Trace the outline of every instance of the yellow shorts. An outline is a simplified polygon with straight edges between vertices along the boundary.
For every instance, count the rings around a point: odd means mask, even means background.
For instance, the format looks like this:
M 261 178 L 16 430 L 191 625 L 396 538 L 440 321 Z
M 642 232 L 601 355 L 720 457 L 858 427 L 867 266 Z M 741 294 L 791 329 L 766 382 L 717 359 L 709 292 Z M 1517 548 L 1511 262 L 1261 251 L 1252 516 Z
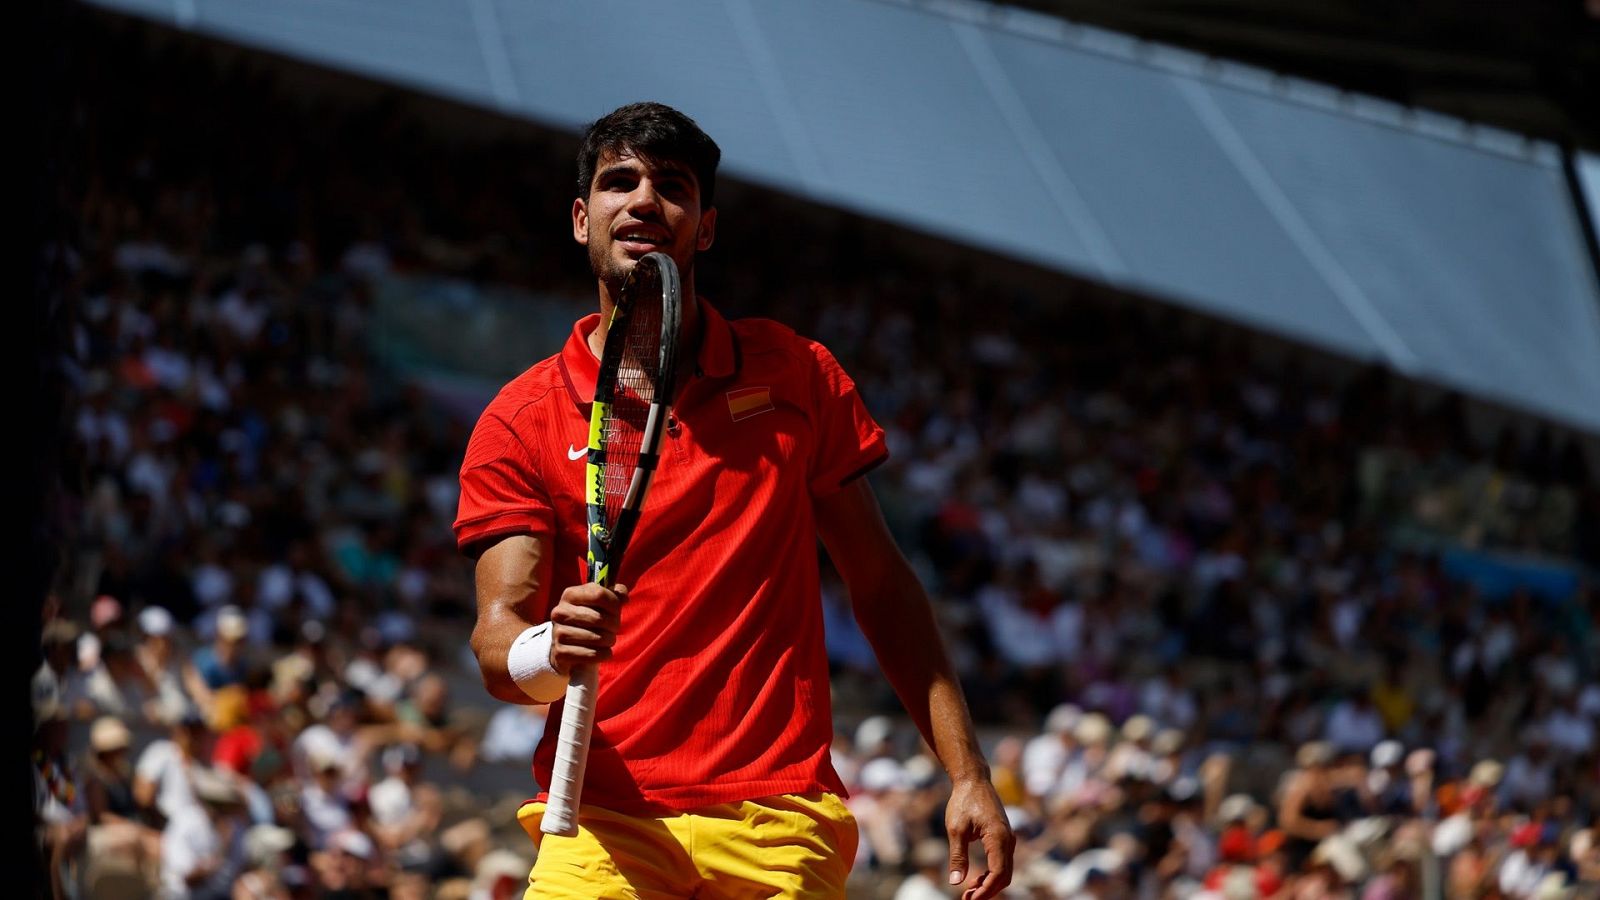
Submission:
M 569 838 L 541 834 L 539 827 L 545 804 L 531 801 L 520 807 L 517 818 L 539 849 L 524 900 L 559 898 L 662 900 L 693 897 L 708 900 L 737 900 L 784 897 L 841 898 L 858 843 L 857 824 L 841 800 L 832 793 L 813 793 L 715 805 L 668 817 L 632 817 L 588 805 L 581 809 L 579 835 Z

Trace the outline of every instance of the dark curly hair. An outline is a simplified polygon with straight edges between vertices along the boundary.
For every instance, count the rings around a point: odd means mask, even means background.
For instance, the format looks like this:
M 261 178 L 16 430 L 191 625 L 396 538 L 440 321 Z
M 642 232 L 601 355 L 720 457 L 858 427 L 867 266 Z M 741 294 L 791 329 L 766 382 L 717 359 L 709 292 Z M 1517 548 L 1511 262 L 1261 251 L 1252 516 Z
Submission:
M 621 107 L 592 123 L 585 132 L 577 157 L 577 197 L 588 197 L 598 159 L 606 152 L 631 154 L 656 163 L 670 161 L 686 165 L 698 181 L 702 210 L 714 206 L 715 177 L 721 154 L 720 148 L 692 119 L 675 109 L 657 102 L 640 102 Z

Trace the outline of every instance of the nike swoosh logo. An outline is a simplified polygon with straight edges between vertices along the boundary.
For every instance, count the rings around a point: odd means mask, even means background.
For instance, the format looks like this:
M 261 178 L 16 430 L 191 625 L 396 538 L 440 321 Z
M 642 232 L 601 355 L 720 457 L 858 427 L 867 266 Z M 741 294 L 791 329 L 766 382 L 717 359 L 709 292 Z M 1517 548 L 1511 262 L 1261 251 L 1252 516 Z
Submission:
M 587 448 L 575 449 L 570 443 L 567 453 L 569 460 L 575 461 L 584 458 L 587 454 Z

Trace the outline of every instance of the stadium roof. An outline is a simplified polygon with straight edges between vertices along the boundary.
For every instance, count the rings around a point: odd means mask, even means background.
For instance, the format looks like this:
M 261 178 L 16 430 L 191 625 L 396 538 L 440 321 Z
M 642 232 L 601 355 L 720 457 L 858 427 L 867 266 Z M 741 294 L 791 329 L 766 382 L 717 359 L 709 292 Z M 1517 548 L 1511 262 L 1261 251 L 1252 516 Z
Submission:
M 1013 8 L 956 0 L 812 0 L 806 3 L 694 2 L 666 5 L 624 0 L 534 4 L 503 0 L 94 0 L 99 5 L 571 130 L 632 99 L 659 99 L 691 113 L 723 145 L 726 170 L 746 180 L 1189 306 L 1600 433 L 1600 287 L 1560 152 L 1554 145 Z

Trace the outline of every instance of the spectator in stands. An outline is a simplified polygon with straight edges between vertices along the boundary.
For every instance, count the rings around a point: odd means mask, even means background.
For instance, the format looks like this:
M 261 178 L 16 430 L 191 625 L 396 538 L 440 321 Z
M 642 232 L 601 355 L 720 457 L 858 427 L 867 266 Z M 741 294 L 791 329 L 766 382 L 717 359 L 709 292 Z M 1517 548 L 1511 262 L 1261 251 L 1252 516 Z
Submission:
M 1286 849 L 1291 869 L 1299 870 L 1310 858 L 1320 843 L 1339 832 L 1339 805 L 1333 771 L 1334 751 L 1331 745 L 1318 741 L 1303 745 L 1296 754 L 1297 768 L 1287 776 L 1276 818 L 1287 835 Z
M 131 735 L 126 725 L 117 718 L 106 716 L 95 720 L 90 732 L 90 751 L 80 769 L 88 818 L 87 849 L 91 859 L 124 858 L 150 882 L 154 882 L 160 854 L 160 832 L 146 824 L 144 813 L 135 798 L 132 767 L 129 762 Z
M 197 649 L 184 673 L 185 686 L 203 714 L 209 718 L 215 716 L 216 693 L 223 689 L 245 684 L 246 664 L 243 654 L 244 641 L 249 631 L 248 619 L 237 606 L 223 606 L 217 613 L 214 624 L 215 636 L 212 642 Z
M 182 669 L 176 658 L 171 637 L 174 625 L 171 615 L 164 607 L 150 606 L 140 611 L 136 621 L 143 636 L 135 649 L 134 656 L 147 696 L 143 709 L 145 718 L 152 723 L 171 726 L 198 710 L 183 686 Z
M 211 737 L 204 721 L 196 714 L 190 714 L 171 727 L 169 738 L 155 741 L 148 745 L 140 755 L 134 770 L 133 793 L 139 808 L 158 823 L 166 824 L 180 812 L 194 807 L 198 802 L 193 785 L 197 773 L 208 768 L 206 762 L 210 757 Z
M 405 852 L 414 858 L 427 856 L 427 849 L 422 840 L 437 830 L 443 814 L 442 798 L 436 786 L 422 779 L 422 751 L 415 744 L 394 744 L 384 750 L 381 757 L 386 777 L 373 786 L 367 796 L 372 818 L 372 832 L 381 848 L 391 852 Z
M 161 842 L 161 893 L 163 897 L 205 900 L 231 896 L 235 880 L 245 869 L 245 834 L 247 826 L 242 795 L 228 778 L 207 768 L 196 767 L 188 774 L 195 802 L 176 808 L 163 830 Z

